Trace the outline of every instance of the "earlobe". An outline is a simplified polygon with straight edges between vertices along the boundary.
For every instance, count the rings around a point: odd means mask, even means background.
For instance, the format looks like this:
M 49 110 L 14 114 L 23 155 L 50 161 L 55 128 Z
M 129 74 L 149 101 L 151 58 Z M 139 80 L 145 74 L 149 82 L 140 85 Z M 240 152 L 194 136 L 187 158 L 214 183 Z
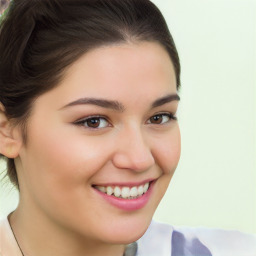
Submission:
M 20 136 L 16 136 L 14 132 L 15 127 L 12 126 L 6 115 L 5 110 L 5 109 L 2 103 L 0 101 L 0 153 L 8 158 L 16 158 L 19 154 L 20 147 L 21 145 L 21 141 Z

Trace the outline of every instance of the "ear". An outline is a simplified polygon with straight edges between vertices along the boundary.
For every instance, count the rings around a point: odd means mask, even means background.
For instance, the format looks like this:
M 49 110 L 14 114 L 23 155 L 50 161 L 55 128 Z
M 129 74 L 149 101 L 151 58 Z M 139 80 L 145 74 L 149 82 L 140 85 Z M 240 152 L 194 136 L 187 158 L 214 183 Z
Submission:
M 0 101 L 0 153 L 8 158 L 15 158 L 19 155 L 19 151 L 21 147 L 22 143 L 22 138 L 19 131 L 18 127 L 16 127 L 12 126 L 10 120 L 7 118 L 3 104 Z

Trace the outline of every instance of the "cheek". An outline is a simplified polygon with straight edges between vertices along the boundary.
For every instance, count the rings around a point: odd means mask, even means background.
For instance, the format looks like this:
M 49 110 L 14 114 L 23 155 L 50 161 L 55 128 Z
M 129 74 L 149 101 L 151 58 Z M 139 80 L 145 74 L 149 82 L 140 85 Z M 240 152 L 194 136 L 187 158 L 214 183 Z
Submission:
M 37 191 L 40 195 L 42 190 L 45 194 L 39 196 L 50 197 L 56 201 L 65 198 L 71 197 L 72 193 L 80 193 L 84 190 L 86 183 L 88 183 L 93 175 L 98 171 L 105 162 L 108 156 L 107 155 L 103 145 L 95 142 L 95 138 L 85 138 L 81 136 L 76 136 L 75 133 L 61 129 L 55 129 L 56 132 L 45 129 L 43 134 L 40 129 L 35 133 L 36 129 L 31 129 L 29 140 L 26 148 L 22 157 L 23 163 L 23 167 L 26 173 L 26 186 L 33 186 L 30 191 Z
M 181 148 L 181 144 L 180 131 L 178 125 L 177 125 L 171 133 L 163 139 L 161 141 L 155 150 L 156 150 L 157 159 L 158 163 L 165 174 L 169 174 L 172 176 L 178 164 L 180 158 Z
M 22 158 L 23 162 L 25 189 L 30 198 L 32 203 L 38 206 L 54 218 L 58 215 L 67 220 L 72 217 L 73 209 L 82 209 L 81 212 L 85 212 L 86 207 L 89 207 L 85 199 L 90 197 L 90 182 L 92 178 L 102 167 L 108 159 L 107 151 L 101 143 L 96 143 L 94 138 L 85 138 L 73 136 L 67 136 L 64 131 L 62 134 L 59 129 L 59 133 L 31 134 L 30 138 L 33 143 L 28 143 L 26 149 Z

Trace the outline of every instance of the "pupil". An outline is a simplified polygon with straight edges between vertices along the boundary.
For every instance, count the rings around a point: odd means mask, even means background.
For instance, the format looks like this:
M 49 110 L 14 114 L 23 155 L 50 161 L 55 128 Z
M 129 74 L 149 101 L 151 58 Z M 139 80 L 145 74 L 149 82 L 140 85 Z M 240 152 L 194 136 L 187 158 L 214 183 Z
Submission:
M 160 115 L 155 115 L 157 116 L 153 116 L 151 119 L 151 122 L 154 123 L 160 124 L 162 121 L 162 116 Z
M 98 127 L 99 125 L 99 119 L 90 119 L 88 122 L 88 126 L 91 127 Z

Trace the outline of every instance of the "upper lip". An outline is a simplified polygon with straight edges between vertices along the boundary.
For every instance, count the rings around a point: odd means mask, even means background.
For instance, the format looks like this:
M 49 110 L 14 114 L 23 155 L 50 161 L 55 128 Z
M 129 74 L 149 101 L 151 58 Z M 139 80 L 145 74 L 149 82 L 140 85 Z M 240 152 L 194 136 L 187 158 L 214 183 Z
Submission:
M 125 186 L 130 187 L 143 185 L 147 183 L 155 181 L 158 178 L 150 178 L 152 179 L 147 179 L 142 181 L 134 182 L 117 182 L 101 183 L 94 184 L 91 186 L 105 186 L 103 187 L 112 186 L 123 186 L 121 187 Z

